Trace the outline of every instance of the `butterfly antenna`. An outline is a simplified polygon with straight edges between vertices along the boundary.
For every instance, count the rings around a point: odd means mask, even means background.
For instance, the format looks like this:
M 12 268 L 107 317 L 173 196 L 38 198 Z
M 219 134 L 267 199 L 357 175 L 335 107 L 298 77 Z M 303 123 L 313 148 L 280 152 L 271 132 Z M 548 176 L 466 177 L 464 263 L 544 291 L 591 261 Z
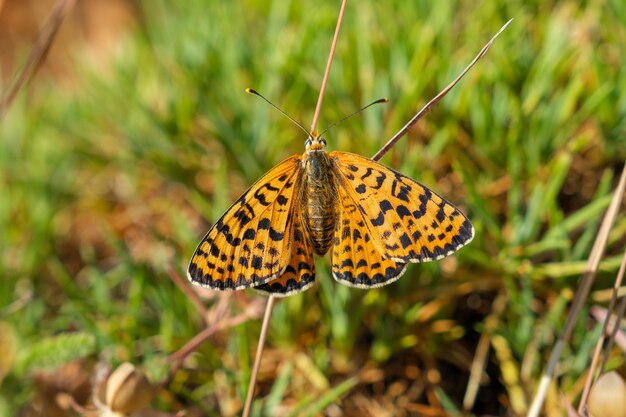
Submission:
M 290 120 L 302 130 L 304 131 L 307 136 L 311 136 L 310 135 L 309 131 L 305 128 L 304 129 L 303 125 L 290 116 L 284 111 L 275 105 L 261 94 L 255 90 L 251 88 L 247 88 L 246 87 L 245 92 L 259 97 L 265 101 L 275 109 L 278 111 Z
M 350 118 L 360 113 L 370 107 L 376 104 L 385 103 L 389 102 L 389 98 L 381 98 L 365 106 L 351 114 L 346 116 L 339 120 L 333 123 L 322 132 L 319 136 L 321 136 L 332 128 Z

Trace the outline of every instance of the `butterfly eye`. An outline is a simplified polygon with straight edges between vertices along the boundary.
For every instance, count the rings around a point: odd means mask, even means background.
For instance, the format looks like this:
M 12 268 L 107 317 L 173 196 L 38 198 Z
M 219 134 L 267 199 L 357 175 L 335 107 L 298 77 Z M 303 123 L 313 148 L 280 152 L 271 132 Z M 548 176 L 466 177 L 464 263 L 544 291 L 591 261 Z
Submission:
M 309 147 L 312 143 L 312 140 L 309 138 L 305 140 L 305 147 Z
M 325 139 L 321 138 L 319 140 L 322 145 L 325 146 L 327 145 L 327 143 Z

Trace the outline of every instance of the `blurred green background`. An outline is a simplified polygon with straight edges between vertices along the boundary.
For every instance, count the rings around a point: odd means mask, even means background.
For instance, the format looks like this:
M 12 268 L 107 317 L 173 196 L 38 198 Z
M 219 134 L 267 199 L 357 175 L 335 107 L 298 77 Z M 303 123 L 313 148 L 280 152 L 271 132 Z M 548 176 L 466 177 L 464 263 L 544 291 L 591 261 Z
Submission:
M 621 0 L 558 1 L 393 1 L 349 2 L 320 119 L 320 129 L 378 97 L 390 97 L 390 104 L 371 109 L 327 133 L 328 147 L 370 156 L 460 71 L 507 20 L 515 19 L 471 73 L 381 161 L 428 185 L 467 212 L 476 227 L 476 239 L 454 257 L 435 263 L 410 266 L 404 278 L 389 286 L 367 292 L 333 283 L 327 259 L 317 259 L 317 287 L 277 303 L 273 314 L 253 415 L 367 416 L 460 415 L 473 359 L 480 343 L 490 349 L 470 415 L 524 415 L 557 335 L 626 156 L 626 4 Z M 194 248 L 209 227 L 250 184 L 286 156 L 303 152 L 303 133 L 261 101 L 242 92 L 252 86 L 306 126 L 311 121 L 339 8 L 340 1 L 154 1 L 79 3 L 72 11 L 45 66 L 0 123 L 0 415 L 75 415 L 61 407 L 57 393 L 69 393 L 81 404 L 87 403 L 96 363 L 115 366 L 124 361 L 134 362 L 156 385 L 173 369 L 169 357 L 204 328 L 203 314 L 170 278 L 183 274 Z M 213 335 L 161 388 L 152 407 L 171 412 L 186 409 L 208 416 L 240 414 L 260 326 L 259 314 Z M 548 394 L 546 416 L 565 416 L 558 391 L 576 401 L 600 327 L 588 314 L 590 306 L 605 306 L 626 243 L 626 216 L 622 212 L 612 230 L 602 271 L 563 359 L 558 382 Z M 209 325 L 264 303 L 255 292 L 223 296 L 201 290 Z M 5 29 L 1 67 L 4 92 L 34 41 Z M 0 2 L 0 18 L 7 22 L 7 11 L 18 2 Z M 608 363 L 611 368 L 623 365 L 623 356 L 616 350 Z M 16 17 L 29 20 L 28 8 Z M 72 41 L 78 32 L 86 41 Z

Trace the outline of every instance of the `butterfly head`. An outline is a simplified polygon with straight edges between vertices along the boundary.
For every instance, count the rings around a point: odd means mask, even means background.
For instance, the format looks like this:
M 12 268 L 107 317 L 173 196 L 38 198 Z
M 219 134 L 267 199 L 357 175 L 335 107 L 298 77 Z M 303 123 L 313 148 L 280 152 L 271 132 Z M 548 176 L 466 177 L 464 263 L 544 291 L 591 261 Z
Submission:
M 326 140 L 317 132 L 312 132 L 306 140 L 305 143 L 305 147 L 306 151 L 323 151 L 327 144 Z

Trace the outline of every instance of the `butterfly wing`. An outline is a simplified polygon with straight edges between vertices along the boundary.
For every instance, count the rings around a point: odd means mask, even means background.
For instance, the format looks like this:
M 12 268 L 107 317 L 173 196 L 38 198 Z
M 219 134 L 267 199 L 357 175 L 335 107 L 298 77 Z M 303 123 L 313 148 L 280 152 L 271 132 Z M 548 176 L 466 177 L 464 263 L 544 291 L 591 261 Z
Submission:
M 291 258 L 289 264 L 283 273 L 277 278 L 254 288 L 259 291 L 266 294 L 281 297 L 289 296 L 307 289 L 314 283 L 315 275 L 313 251 L 306 238 L 305 230 L 301 221 L 300 210 L 294 210 L 293 229 L 292 235 Z
M 332 250 L 332 269 L 333 277 L 341 283 L 351 286 L 362 288 L 379 287 L 390 283 L 398 279 L 404 272 L 406 268 L 406 263 L 399 263 L 384 257 L 375 244 L 366 225 L 364 214 L 360 211 L 346 186 L 338 186 L 337 191 L 341 206 L 334 233 L 334 242 Z
M 244 193 L 212 227 L 196 249 L 188 268 L 188 277 L 192 283 L 218 290 L 235 290 L 262 285 L 281 275 L 289 265 L 291 254 L 291 239 L 293 228 L 293 212 L 295 208 L 298 183 L 302 175 L 300 155 L 294 155 L 275 166 Z
M 355 154 L 335 151 L 329 154 L 333 162 L 339 188 L 343 188 L 360 213 L 365 227 L 378 250 L 387 259 L 401 263 L 430 261 L 440 259 L 451 254 L 471 241 L 474 235 L 474 230 L 470 221 L 454 206 L 418 182 L 372 160 Z

